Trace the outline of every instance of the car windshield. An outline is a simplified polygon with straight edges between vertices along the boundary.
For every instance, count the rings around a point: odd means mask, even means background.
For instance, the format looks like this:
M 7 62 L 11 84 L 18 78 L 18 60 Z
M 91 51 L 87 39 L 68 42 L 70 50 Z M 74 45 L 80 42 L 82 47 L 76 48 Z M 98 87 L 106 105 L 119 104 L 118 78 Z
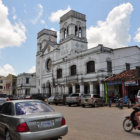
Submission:
M 49 99 L 53 99 L 54 97 L 55 96 L 51 96 L 50 98 L 49 96 Z
M 0 98 L 6 98 L 8 96 L 5 94 L 0 94 Z
M 83 97 L 91 97 L 91 95 L 90 94 L 87 94 L 83 95 Z
M 75 97 L 79 96 L 79 94 L 73 94 L 70 96 Z
M 54 111 L 51 107 L 46 104 L 42 103 L 44 102 L 32 101 L 28 102 L 30 101 L 26 102 L 19 102 L 15 104 L 16 114 L 17 115 L 24 115 L 36 113 L 50 112 L 54 112 Z
M 98 95 L 94 95 L 94 98 L 100 98 L 100 96 Z

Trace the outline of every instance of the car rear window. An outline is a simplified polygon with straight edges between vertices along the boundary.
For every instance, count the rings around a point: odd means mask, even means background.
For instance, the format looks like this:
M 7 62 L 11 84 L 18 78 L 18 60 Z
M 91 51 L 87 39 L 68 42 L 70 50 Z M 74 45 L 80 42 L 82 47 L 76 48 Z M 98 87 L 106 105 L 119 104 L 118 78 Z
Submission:
M 16 114 L 17 115 L 24 115 L 36 113 L 50 112 L 54 112 L 54 110 L 48 105 L 44 103 L 35 101 L 29 101 L 31 102 L 27 101 L 29 102 L 19 102 L 15 104 Z
M 6 98 L 8 96 L 5 94 L 0 94 L 0 98 Z

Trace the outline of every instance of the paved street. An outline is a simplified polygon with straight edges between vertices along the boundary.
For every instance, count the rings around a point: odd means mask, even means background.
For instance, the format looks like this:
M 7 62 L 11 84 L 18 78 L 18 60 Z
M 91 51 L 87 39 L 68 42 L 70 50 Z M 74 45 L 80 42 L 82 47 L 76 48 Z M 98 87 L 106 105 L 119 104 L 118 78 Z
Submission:
M 69 127 L 69 131 L 67 135 L 64 138 L 63 136 L 63 140 L 133 140 L 139 140 L 140 138 L 140 131 L 136 131 L 135 129 L 132 133 L 127 133 L 123 130 L 122 126 L 122 122 L 125 116 L 129 115 L 132 110 L 133 109 L 129 109 L 125 108 L 122 110 L 119 109 L 115 107 L 110 108 L 108 107 L 88 108 L 76 107 L 58 106 L 52 105 L 53 108 L 57 111 L 62 112 L 66 119 L 66 123 L 67 123 Z
M 57 111 L 62 112 L 66 119 L 66 122 L 69 127 L 69 131 L 67 135 L 63 137 L 63 140 L 133 140 L 139 140 L 140 138 L 140 131 L 133 130 L 133 132 L 131 133 L 127 133 L 123 130 L 122 126 L 122 122 L 125 116 L 129 115 L 132 110 L 133 109 L 129 109 L 125 108 L 122 110 L 119 109 L 115 107 L 110 108 L 108 107 L 88 108 L 76 107 L 60 106 L 50 105 Z M 0 139 L 0 140 L 4 140 L 1 136 Z

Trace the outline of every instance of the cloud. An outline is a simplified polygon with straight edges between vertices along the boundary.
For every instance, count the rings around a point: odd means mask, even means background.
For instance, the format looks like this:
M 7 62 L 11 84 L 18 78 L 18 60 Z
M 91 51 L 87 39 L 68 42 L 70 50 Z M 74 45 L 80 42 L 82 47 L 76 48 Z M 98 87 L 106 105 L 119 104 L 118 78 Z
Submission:
M 53 22 L 58 22 L 60 19 L 60 17 L 72 9 L 71 8 L 69 5 L 68 8 L 65 10 L 63 10 L 61 9 L 55 12 L 51 13 L 51 17 L 50 15 L 49 19 L 52 23 Z
M 4 76 L 8 76 L 6 75 L 10 74 L 16 75 L 14 68 L 10 65 L 8 64 L 3 65 L 5 66 L 0 67 L 0 75 Z
M 27 72 L 32 73 L 36 72 L 36 67 L 34 66 Z
M 0 0 L 0 48 L 10 47 L 15 46 L 21 46 L 22 43 L 26 41 L 26 37 L 25 33 L 26 29 L 24 25 L 20 22 L 19 23 L 15 23 L 14 25 L 11 24 L 9 19 L 8 18 L 8 9 L 4 4 L 3 6 L 2 0 Z
M 98 44 L 102 44 L 107 47 L 116 48 L 122 47 L 126 46 L 129 41 L 130 41 L 131 37 L 128 32 L 129 31 L 130 17 L 131 14 L 133 10 L 133 6 L 129 3 L 124 3 L 112 9 L 108 15 L 105 21 L 98 21 L 96 27 L 91 26 L 88 30 L 87 28 L 87 38 L 89 43 L 88 46 L 90 48 L 97 46 Z
M 37 17 L 34 19 L 32 21 L 33 24 L 36 24 L 42 15 L 43 13 L 43 6 L 40 4 L 37 5 L 39 11 Z
M 139 29 L 138 27 L 137 32 L 134 38 L 134 41 L 139 42 L 140 42 L 140 27 Z
M 16 13 L 16 9 L 14 7 L 12 8 L 13 20 L 16 20 L 17 18 Z
M 45 24 L 46 23 L 45 20 L 41 20 L 41 24 Z

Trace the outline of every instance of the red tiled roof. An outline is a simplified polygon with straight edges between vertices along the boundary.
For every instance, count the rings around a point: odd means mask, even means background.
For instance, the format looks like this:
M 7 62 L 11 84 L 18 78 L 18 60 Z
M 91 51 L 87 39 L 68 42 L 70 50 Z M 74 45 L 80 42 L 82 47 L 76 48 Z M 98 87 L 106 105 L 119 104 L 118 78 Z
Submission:
M 119 74 L 117 74 L 113 76 L 106 79 L 104 80 L 107 81 L 124 81 L 138 79 L 138 70 L 136 69 L 132 69 L 134 70 L 128 70 L 123 72 Z M 140 78 L 140 77 L 139 76 L 139 78 Z

